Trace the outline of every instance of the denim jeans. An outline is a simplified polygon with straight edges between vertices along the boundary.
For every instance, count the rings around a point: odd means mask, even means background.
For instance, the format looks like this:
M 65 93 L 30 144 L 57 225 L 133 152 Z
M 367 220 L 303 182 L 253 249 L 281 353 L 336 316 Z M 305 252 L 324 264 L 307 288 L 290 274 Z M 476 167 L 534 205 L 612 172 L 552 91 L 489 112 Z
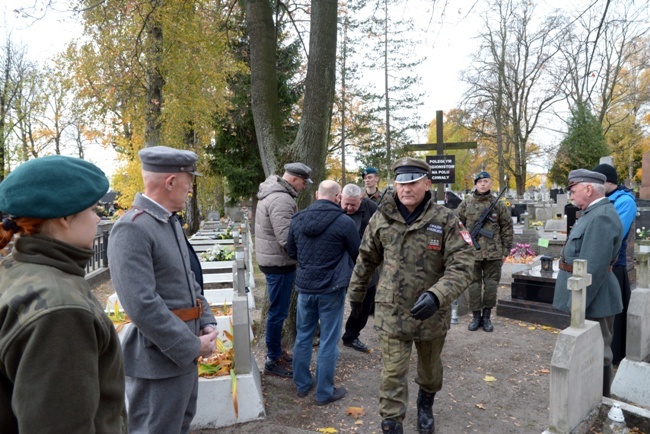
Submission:
M 294 382 L 299 392 L 304 392 L 310 389 L 314 381 L 310 371 L 313 337 L 320 320 L 320 340 L 316 370 L 316 401 L 325 401 L 332 396 L 334 388 L 334 374 L 339 353 L 338 344 L 341 334 L 346 288 L 342 288 L 323 294 L 311 294 L 299 293 L 297 303 L 297 333 L 293 356 L 293 364 Z
M 267 317 L 266 332 L 267 357 L 273 361 L 277 361 L 282 355 L 282 331 L 284 320 L 287 318 L 290 304 L 292 290 L 295 276 L 295 271 L 281 274 L 265 274 L 267 285 L 267 289 L 270 301 Z

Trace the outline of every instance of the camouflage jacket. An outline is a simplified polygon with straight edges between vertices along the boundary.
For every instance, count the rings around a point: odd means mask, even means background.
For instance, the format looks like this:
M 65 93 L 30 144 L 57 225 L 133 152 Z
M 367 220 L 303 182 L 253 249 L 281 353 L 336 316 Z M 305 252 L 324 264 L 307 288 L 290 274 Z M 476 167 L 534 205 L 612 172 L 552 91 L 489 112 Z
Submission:
M 423 212 L 409 227 L 396 206 L 394 195 L 384 198 L 378 210 L 371 219 L 363 239 L 348 291 L 349 301 L 362 302 L 365 295 L 367 282 L 372 278 L 373 271 L 383 262 L 375 299 L 375 327 L 378 332 L 397 339 L 421 341 L 445 336 L 450 320 L 450 305 L 467 287 L 471 281 L 474 262 L 473 248 L 469 237 L 453 212 L 428 200 Z M 416 320 L 410 316 L 410 311 L 423 291 L 430 291 L 436 295 L 440 303 L 440 309 L 433 317 L 423 321 Z
M 13 253 L 0 263 L 0 386 L 0 430 L 4 433 L 115 433 L 126 432 L 125 387 L 123 360 L 119 340 L 112 323 L 90 290 L 84 278 L 86 264 L 93 254 L 92 250 L 80 249 L 43 236 L 34 235 L 17 238 Z
M 513 244 L 513 227 L 511 213 L 510 209 L 506 207 L 504 203 L 499 201 L 493 209 L 491 215 L 483 227 L 494 234 L 492 239 L 479 235 L 478 240 L 481 250 L 475 251 L 476 260 L 500 260 L 509 255 Z M 470 231 L 484 210 L 488 208 L 496 199 L 492 194 L 478 195 L 475 191 L 460 204 L 456 210 L 458 217 L 468 230 Z

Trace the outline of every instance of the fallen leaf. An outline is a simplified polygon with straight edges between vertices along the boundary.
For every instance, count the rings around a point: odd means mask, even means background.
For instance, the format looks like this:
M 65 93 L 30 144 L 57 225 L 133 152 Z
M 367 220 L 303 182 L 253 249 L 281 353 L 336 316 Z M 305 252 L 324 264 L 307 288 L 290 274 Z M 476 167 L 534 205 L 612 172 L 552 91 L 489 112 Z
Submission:
M 361 425 L 363 424 L 363 420 L 359 420 L 361 419 L 355 421 L 355 425 Z
M 529 325 L 528 330 L 536 330 L 536 327 L 534 326 L 530 326 Z
M 522 327 L 526 327 L 528 325 L 525 323 L 517 323 L 517 325 Z
M 476 407 L 480 409 L 485 410 L 485 408 L 483 404 L 479 403 L 480 404 L 476 404 Z
M 538 372 L 545 374 L 549 374 L 550 372 L 550 370 L 546 369 L 540 369 Z
M 363 407 L 348 407 L 345 412 L 346 415 L 352 415 L 356 418 L 357 418 L 361 415 L 365 415 L 365 413 Z
M 484 378 L 484 381 L 489 382 L 494 382 L 498 380 L 494 377 L 490 375 L 486 375 Z
M 325 428 L 319 428 L 316 430 L 325 434 L 333 434 L 338 433 L 338 430 L 332 427 L 329 427 Z

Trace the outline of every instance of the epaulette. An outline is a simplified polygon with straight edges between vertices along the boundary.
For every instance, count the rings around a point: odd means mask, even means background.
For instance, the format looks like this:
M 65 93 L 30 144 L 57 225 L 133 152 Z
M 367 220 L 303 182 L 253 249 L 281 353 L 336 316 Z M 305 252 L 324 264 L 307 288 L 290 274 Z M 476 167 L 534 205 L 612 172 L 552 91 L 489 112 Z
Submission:
M 136 210 L 135 211 L 132 216 L 131 219 L 132 222 L 139 216 L 143 214 L 146 211 L 142 208 L 138 207 L 132 207 L 132 210 Z

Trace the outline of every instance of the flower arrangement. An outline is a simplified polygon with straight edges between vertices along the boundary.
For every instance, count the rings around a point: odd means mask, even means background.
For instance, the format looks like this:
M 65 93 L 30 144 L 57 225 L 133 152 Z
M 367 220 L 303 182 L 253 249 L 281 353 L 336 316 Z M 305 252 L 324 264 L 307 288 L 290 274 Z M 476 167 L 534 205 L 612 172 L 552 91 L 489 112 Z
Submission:
M 216 245 L 209 250 L 200 254 L 200 260 L 205 262 L 220 261 L 225 261 L 234 260 L 235 256 L 234 248 L 231 246 Z
M 647 229 L 644 227 L 639 228 L 636 229 L 636 238 L 640 240 L 650 240 L 650 229 Z
M 506 258 L 506 262 L 511 263 L 519 263 L 528 264 L 534 261 L 536 254 L 531 248 L 530 244 L 517 243 L 510 251 L 510 255 Z

